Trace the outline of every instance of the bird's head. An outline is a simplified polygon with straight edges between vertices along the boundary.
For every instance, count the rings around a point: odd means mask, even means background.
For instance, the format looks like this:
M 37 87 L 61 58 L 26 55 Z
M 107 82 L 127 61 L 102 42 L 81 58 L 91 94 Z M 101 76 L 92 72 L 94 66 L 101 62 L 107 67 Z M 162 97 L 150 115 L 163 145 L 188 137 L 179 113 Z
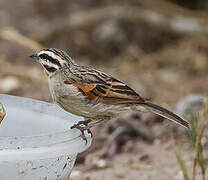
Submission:
M 53 48 L 45 48 L 45 49 L 38 51 L 40 52 L 34 53 L 33 54 L 29 56 L 34 59 L 41 64 L 45 71 L 48 76 L 49 76 L 62 69 L 67 66 L 70 67 L 74 62 L 67 53 L 61 50 L 60 50 Z

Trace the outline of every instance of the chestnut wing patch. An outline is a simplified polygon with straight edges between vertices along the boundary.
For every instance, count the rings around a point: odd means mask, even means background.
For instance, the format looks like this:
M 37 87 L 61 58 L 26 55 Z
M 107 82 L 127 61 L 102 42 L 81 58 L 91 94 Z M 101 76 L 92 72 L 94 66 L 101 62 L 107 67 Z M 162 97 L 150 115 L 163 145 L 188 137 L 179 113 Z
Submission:
M 81 91 L 83 95 L 87 97 L 88 99 L 93 101 L 98 102 L 102 101 L 104 96 L 106 96 L 106 91 L 102 88 L 100 87 L 103 86 L 95 83 L 84 83 L 72 82 L 74 83 L 67 81 L 63 82 L 66 84 L 68 84 L 72 85 L 76 87 Z
M 76 87 L 81 91 L 83 95 L 87 97 L 88 99 L 98 103 L 102 101 L 103 103 L 110 104 L 116 104 L 132 102 L 139 101 L 143 102 L 143 99 L 132 89 L 125 84 L 117 80 L 113 79 L 114 80 L 104 83 L 88 83 L 74 82 L 66 81 L 63 83 L 72 85 Z

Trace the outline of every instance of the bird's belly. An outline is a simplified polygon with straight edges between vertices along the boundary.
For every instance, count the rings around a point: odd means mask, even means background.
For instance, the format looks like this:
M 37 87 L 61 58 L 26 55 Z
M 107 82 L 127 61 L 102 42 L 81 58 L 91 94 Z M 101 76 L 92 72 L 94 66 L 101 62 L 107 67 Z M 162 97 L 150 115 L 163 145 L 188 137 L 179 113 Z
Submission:
M 59 90 L 55 88 L 55 92 L 51 93 L 55 95 L 53 98 L 55 102 L 65 110 L 73 114 L 81 116 L 88 118 L 93 118 L 98 116 L 102 116 L 106 114 L 106 108 L 108 107 L 101 103 L 94 103 L 89 101 L 76 87 L 68 85 L 67 88 L 68 89 L 63 89 Z
M 108 105 L 101 103 L 89 103 L 85 98 L 85 100 L 77 98 L 71 98 L 67 97 L 67 98 L 62 99 L 62 101 L 58 103 L 62 108 L 69 112 L 77 115 L 82 116 L 86 118 L 98 119 L 103 117 L 106 118 L 108 117 L 109 119 L 114 117 L 126 111 L 130 110 L 130 108 L 122 105 L 123 106 L 113 105 Z
M 105 117 L 107 116 L 112 117 L 122 112 L 129 110 L 129 107 L 125 107 L 124 105 L 114 105 L 106 104 L 102 103 L 102 101 L 98 103 L 96 102 L 89 101 L 86 96 L 85 96 L 80 92 L 78 88 L 71 85 L 67 85 L 67 88 L 65 85 L 65 88 L 61 88 L 61 84 L 57 85 L 57 83 L 55 83 L 57 86 L 50 89 L 54 102 L 55 102 L 61 107 L 65 110 L 73 114 L 85 117 L 86 118 L 90 118 Z
M 78 97 L 71 98 L 73 97 L 64 97 L 66 98 L 62 98 L 62 100 L 57 103 L 64 109 L 69 112 L 77 115 L 82 116 L 86 118 L 95 118 L 99 116 L 106 116 L 108 112 L 109 106 L 108 108 L 103 104 L 101 103 L 97 104 L 89 103 L 88 100 L 84 99 L 82 98 L 84 97 L 76 98 Z

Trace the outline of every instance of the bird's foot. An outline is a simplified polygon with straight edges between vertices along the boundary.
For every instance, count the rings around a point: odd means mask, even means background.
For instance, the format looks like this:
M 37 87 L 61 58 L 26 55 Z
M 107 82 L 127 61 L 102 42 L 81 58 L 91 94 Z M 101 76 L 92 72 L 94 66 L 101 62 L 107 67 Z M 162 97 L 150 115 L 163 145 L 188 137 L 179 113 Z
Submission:
M 89 122 L 92 122 L 89 120 L 86 120 L 82 121 L 78 121 L 77 125 L 76 123 L 75 125 L 80 126 L 78 125 L 84 126 L 88 126 Z
M 88 125 L 90 121 L 86 120 L 87 121 L 79 121 L 76 125 L 75 123 L 72 127 L 71 125 L 71 129 L 76 129 L 80 130 L 81 134 L 81 138 L 86 142 L 87 145 L 87 139 L 84 133 L 86 130 L 90 135 L 91 133 L 91 138 L 92 136 L 92 132 L 90 131 L 90 127 L 88 127 Z
M 87 139 L 84 133 L 86 130 L 91 136 L 91 137 L 93 136 L 92 131 L 91 133 L 90 128 L 96 126 L 98 124 L 99 124 L 105 120 L 100 120 L 90 123 L 92 121 L 88 120 L 84 120 L 86 121 L 79 121 L 76 125 L 75 123 L 72 127 L 71 125 L 71 129 L 75 129 L 75 128 L 79 130 L 80 130 L 82 139 L 86 142 L 87 145 Z

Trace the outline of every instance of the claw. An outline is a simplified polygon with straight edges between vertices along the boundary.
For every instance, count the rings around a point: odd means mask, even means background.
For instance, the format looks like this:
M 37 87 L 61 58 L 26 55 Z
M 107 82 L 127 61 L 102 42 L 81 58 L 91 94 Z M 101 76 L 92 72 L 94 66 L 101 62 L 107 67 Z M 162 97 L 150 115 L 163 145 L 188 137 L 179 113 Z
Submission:
M 81 134 L 81 138 L 86 142 L 85 144 L 87 144 L 87 140 L 86 136 L 85 136 L 84 132 L 86 129 L 88 133 L 91 134 L 92 137 L 92 133 L 87 125 L 88 125 L 89 122 L 87 121 L 79 121 L 78 123 L 73 125 L 72 127 L 71 125 L 71 129 L 75 129 L 75 128 L 79 130 L 80 130 Z
M 74 126 L 75 128 L 80 125 L 88 126 L 87 125 L 89 124 L 90 120 L 86 120 L 84 121 L 80 121 L 76 124 L 72 126 L 73 127 Z
M 91 130 L 90 132 L 90 128 L 96 126 L 96 125 L 101 123 L 102 121 L 103 123 L 103 120 L 99 120 L 91 123 L 90 124 L 88 123 L 92 121 L 88 120 L 84 120 L 86 121 L 79 121 L 76 125 L 75 123 L 72 127 L 71 125 L 71 129 L 75 129 L 75 128 L 81 131 L 81 135 L 82 139 L 86 142 L 87 145 L 87 139 L 84 133 L 84 132 L 86 129 L 88 133 L 91 134 L 91 138 L 93 136 Z

